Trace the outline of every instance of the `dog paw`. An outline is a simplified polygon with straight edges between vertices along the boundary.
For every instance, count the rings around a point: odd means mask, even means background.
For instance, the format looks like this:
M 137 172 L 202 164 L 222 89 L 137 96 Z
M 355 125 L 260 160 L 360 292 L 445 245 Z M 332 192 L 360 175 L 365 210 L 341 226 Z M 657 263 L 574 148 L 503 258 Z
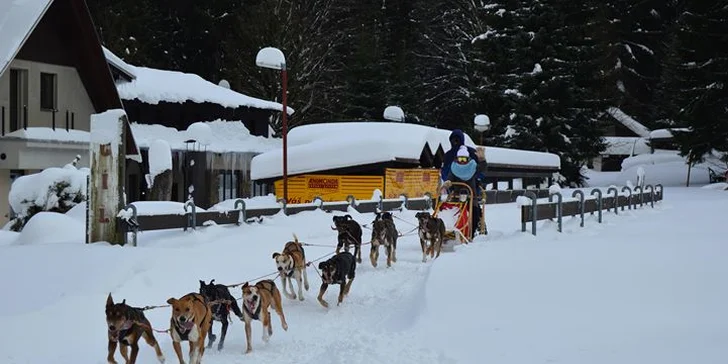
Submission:
M 299 297 L 299 301 L 304 301 L 304 299 L 305 299 L 303 295 L 302 295 Z
M 284 330 L 285 331 L 289 330 L 288 329 L 288 325 L 287 323 L 283 323 L 282 326 L 282 327 Z
M 223 348 L 223 344 L 218 344 L 217 349 L 219 351 L 221 351 Z
M 267 335 L 263 335 L 265 336 L 262 336 L 262 340 L 266 343 L 268 343 L 270 339 L 271 338 Z
M 324 308 L 328 308 L 329 306 L 328 302 L 324 300 L 319 300 L 319 302 Z
M 309 286 L 307 283 L 304 287 L 307 292 L 309 290 Z
M 248 354 L 252 352 L 252 348 L 247 348 L 245 352 L 245 354 Z
M 165 363 L 165 358 L 162 354 L 161 356 L 157 356 L 158 361 L 163 364 Z

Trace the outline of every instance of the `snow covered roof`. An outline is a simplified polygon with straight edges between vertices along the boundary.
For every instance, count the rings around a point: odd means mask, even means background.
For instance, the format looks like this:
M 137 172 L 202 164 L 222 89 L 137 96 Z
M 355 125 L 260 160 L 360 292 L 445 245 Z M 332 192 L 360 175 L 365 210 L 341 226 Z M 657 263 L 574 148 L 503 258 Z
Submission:
M 450 148 L 449 138 L 451 131 L 422 125 L 393 122 L 337 122 L 305 125 L 294 128 L 288 133 L 288 173 L 292 175 L 399 160 L 419 160 L 423 149 L 427 148 L 434 155 L 440 147 L 445 151 Z M 526 163 L 558 168 L 560 164 L 559 156 L 553 154 L 527 151 L 515 151 L 502 148 L 486 147 L 486 153 L 489 163 L 496 163 L 522 165 Z M 282 175 L 282 154 L 279 148 L 254 157 L 251 164 L 251 179 L 256 180 L 278 177 Z M 471 138 L 466 134 L 466 145 L 476 147 Z
M 195 74 L 181 72 L 134 66 L 125 62 L 108 49 L 103 49 L 108 62 L 121 71 L 133 75 L 131 82 L 121 81 L 116 84 L 119 95 L 122 100 L 130 100 L 137 99 L 148 104 L 157 104 L 162 101 L 169 102 L 183 103 L 187 101 L 191 101 L 199 103 L 208 102 L 232 108 L 243 107 L 251 107 L 261 109 L 279 111 L 283 108 L 282 104 L 251 97 L 210 82 Z M 287 109 L 289 115 L 295 112 L 289 105 Z
M 486 146 L 485 149 L 485 155 L 488 165 L 501 165 L 527 167 L 543 167 L 557 169 L 561 169 L 560 158 L 557 154 L 543 152 Z
M 227 121 L 219 120 L 204 122 L 210 127 L 212 134 L 211 139 L 206 147 L 200 147 L 201 149 L 216 153 L 243 152 L 262 153 L 281 147 L 281 140 L 251 135 L 249 131 L 241 121 Z M 158 139 L 165 140 L 172 150 L 187 150 L 186 141 L 195 137 L 188 135 L 186 130 L 181 130 L 156 124 L 150 125 L 146 124 L 132 123 L 131 127 L 139 148 L 148 148 Z
M 650 153 L 650 148 L 645 138 L 635 137 L 604 137 L 607 147 L 602 154 L 609 155 L 632 155 L 633 149 L 635 155 L 647 153 Z
M 0 75 L 4 74 L 4 72 L 37 25 L 51 4 L 53 0 L 32 0 L 14 1 L 4 0 L 0 6 L 3 9 L 0 13 Z
M 637 121 L 626 114 L 620 109 L 616 107 L 609 107 L 606 112 L 613 117 L 622 124 L 633 132 L 639 137 L 648 138 L 650 133 L 649 129 Z
M 672 128 L 668 129 L 656 129 L 649 133 L 649 138 L 652 139 L 669 139 L 673 137 L 671 130 L 675 130 L 685 132 L 689 131 L 689 128 Z
M 126 63 L 107 48 L 102 46 L 103 51 L 106 59 L 108 63 L 109 63 L 115 67 L 126 75 L 132 80 L 136 78 L 136 74 L 134 70 L 130 65 Z
M 10 133 L 6 133 L 3 138 L 14 138 L 30 140 L 82 143 L 89 143 L 89 132 L 87 131 L 71 129 L 67 131 L 63 128 L 57 128 L 54 130 L 48 127 L 29 127 L 26 129 L 19 129 Z

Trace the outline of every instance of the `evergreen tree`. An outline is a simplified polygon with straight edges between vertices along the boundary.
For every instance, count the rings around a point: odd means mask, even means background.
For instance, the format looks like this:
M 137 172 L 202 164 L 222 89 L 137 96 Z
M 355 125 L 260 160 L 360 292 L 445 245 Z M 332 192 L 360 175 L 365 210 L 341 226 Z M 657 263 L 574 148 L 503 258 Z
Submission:
M 660 104 L 666 118 L 671 126 L 689 128 L 688 132 L 674 131 L 676 141 L 680 146 L 681 155 L 687 156 L 689 161 L 693 163 L 702 161 L 712 150 L 728 153 L 728 109 L 728 49 L 717 45 L 728 43 L 728 1 L 717 1 L 695 2 L 686 1 L 678 3 L 678 16 L 670 44 L 661 86 L 661 97 Z

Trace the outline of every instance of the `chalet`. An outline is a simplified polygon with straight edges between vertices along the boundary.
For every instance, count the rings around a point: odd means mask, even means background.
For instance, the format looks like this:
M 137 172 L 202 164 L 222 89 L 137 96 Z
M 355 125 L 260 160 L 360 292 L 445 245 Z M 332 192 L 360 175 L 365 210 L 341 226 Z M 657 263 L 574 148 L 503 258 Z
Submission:
M 51 167 L 60 167 L 70 162 L 76 155 L 89 156 L 90 115 L 123 107 L 86 4 L 84 0 L 26 0 L 3 2 L 3 19 L 0 26 L 0 219 L 7 219 L 9 211 L 8 196 L 11 182 L 19 176 Z M 130 129 L 127 128 L 127 158 L 139 160 L 140 156 Z M 80 161 L 81 166 L 88 167 L 88 156 Z
M 421 125 L 392 122 L 366 121 L 362 122 L 338 122 L 303 125 L 291 129 L 288 136 L 288 173 L 294 183 L 297 177 L 316 175 L 361 176 L 379 176 L 386 179 L 389 170 L 429 170 L 434 172 L 421 174 L 429 183 L 438 184 L 438 171 L 442 164 L 445 152 L 450 148 L 449 138 L 451 131 Z M 496 189 L 504 184 L 513 189 L 513 179 L 522 179 L 523 186 L 538 185 L 544 180 L 551 180 L 554 173 L 560 171 L 560 158 L 555 154 L 491 147 L 485 147 L 485 153 L 488 164 L 487 182 Z M 266 194 L 275 188 L 276 196 L 281 195 L 276 183 L 280 183 L 282 172 L 282 150 L 276 149 L 253 157 L 251 178 L 256 182 L 256 195 Z M 466 145 L 477 146 L 466 133 Z M 372 194 L 371 187 L 360 195 Z M 374 179 L 366 183 L 381 183 Z M 391 195 L 386 190 L 384 195 Z
M 206 208 L 222 200 L 251 196 L 250 161 L 255 155 L 279 147 L 280 139 L 269 139 L 269 120 L 284 109 L 281 104 L 251 97 L 205 80 L 196 74 L 134 66 L 127 63 L 108 49 L 104 48 L 107 61 L 142 155 L 142 162 L 127 161 L 127 197 L 129 202 L 146 199 L 148 184 L 145 177 L 149 170 L 147 157 L 149 147 L 157 138 L 168 142 L 173 152 L 173 175 L 172 200 L 182 202 L 188 199 L 190 186 L 194 186 L 193 195 L 196 205 Z M 195 123 L 203 123 L 211 132 L 211 140 L 202 140 L 186 130 Z M 288 107 L 288 113 L 292 115 L 293 109 Z
M 650 137 L 650 130 L 618 108 L 614 107 L 607 108 L 607 114 L 611 116 L 613 121 L 604 131 L 604 137 L 607 147 L 598 158 L 592 161 L 593 168 L 598 171 L 620 171 L 623 160 L 631 156 L 641 154 L 650 153 L 649 141 Z

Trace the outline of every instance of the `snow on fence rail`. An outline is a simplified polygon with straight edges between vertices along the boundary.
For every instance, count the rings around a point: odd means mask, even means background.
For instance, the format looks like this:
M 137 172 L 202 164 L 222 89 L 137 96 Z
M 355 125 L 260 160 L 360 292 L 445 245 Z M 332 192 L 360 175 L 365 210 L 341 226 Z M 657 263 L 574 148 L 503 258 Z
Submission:
M 313 203 L 295 204 L 286 204 L 284 200 L 280 199 L 277 206 L 256 207 L 246 208 L 244 199 L 236 199 L 233 210 L 221 211 L 198 211 L 193 202 L 189 201 L 184 204 L 184 210 L 177 213 L 151 214 L 137 214 L 137 207 L 133 204 L 127 205 L 117 216 L 117 222 L 122 228 L 125 233 L 125 244 L 136 246 L 136 238 L 139 231 L 183 228 L 184 230 L 195 229 L 199 226 L 237 224 L 259 221 L 264 216 L 272 216 L 280 213 L 291 215 L 304 211 L 313 211 L 319 209 L 328 212 L 336 211 L 347 212 L 351 207 L 360 213 L 371 213 L 377 211 L 390 211 L 406 209 L 413 210 L 428 210 L 434 207 L 433 201 L 429 195 L 416 198 L 409 198 L 405 195 L 392 199 L 366 200 L 356 200 L 351 194 L 346 201 L 324 201 L 319 197 L 315 198 Z M 548 196 L 549 191 L 545 189 L 529 190 L 486 191 L 486 204 L 512 203 L 528 192 L 540 197 Z
M 607 212 L 613 209 L 615 214 L 619 214 L 619 207 L 623 212 L 627 206 L 630 210 L 648 203 L 654 208 L 654 202 L 663 200 L 663 187 L 660 183 L 654 186 L 645 184 L 644 190 L 638 186 L 633 189 L 626 186 L 622 187 L 621 191 L 616 187 L 612 186 L 607 189 L 606 197 L 601 189 L 597 188 L 591 190 L 589 196 L 585 195 L 584 191 L 576 189 L 570 197 L 579 199 L 564 202 L 564 198 L 560 192 L 554 191 L 548 195 L 549 202 L 539 203 L 537 195 L 529 191 L 519 201 L 521 212 L 522 233 L 526 231 L 527 223 L 531 223 L 531 233 L 536 236 L 537 232 L 536 222 L 540 220 L 550 220 L 557 219 L 557 230 L 562 233 L 562 217 L 567 216 L 580 216 L 580 226 L 584 228 L 584 214 L 589 213 L 593 215 L 596 211 L 598 218 L 598 222 L 602 223 L 602 211 L 606 208 Z M 558 200 L 553 202 L 554 197 Z

